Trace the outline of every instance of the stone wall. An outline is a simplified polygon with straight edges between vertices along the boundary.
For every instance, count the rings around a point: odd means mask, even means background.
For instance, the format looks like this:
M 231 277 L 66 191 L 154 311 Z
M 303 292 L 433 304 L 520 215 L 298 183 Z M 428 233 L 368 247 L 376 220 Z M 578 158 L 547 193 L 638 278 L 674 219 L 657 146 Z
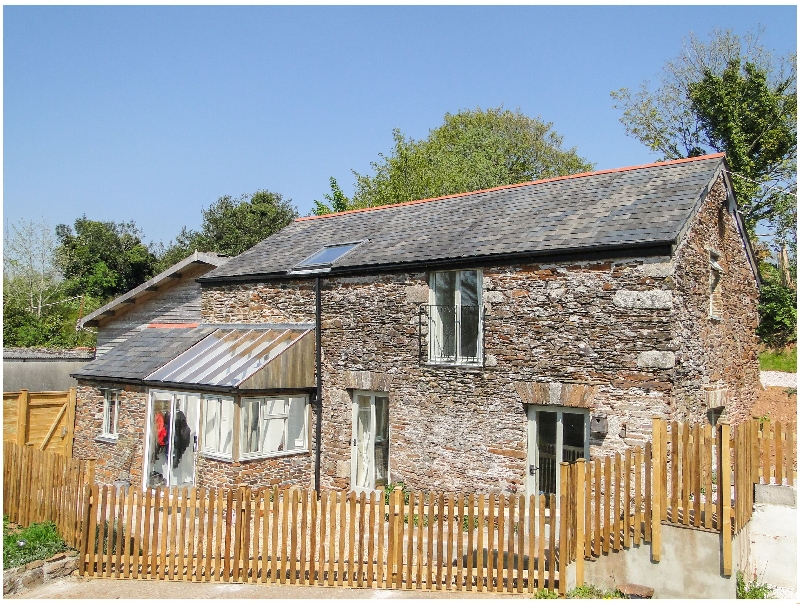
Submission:
M 758 322 L 758 289 L 734 216 L 726 207 L 727 194 L 721 176 L 712 188 L 696 218 L 677 250 L 674 262 L 675 304 L 674 315 L 674 342 L 678 361 L 675 373 L 675 419 L 686 421 L 704 421 L 710 399 L 726 406 L 725 417 L 733 424 L 749 418 L 760 388 L 755 328 Z M 719 253 L 719 263 L 724 270 L 720 281 L 722 309 L 718 318 L 710 316 L 710 280 L 709 251 Z
M 413 273 L 323 280 L 322 328 L 324 401 L 322 467 L 323 487 L 350 488 L 353 389 L 363 387 L 352 381 L 354 372 L 383 377 L 367 380 L 375 389 L 388 391 L 390 400 L 390 480 L 406 482 L 412 488 L 518 492 L 525 489 L 527 450 L 527 421 L 525 405 L 515 386 L 520 383 L 537 382 L 591 385 L 591 411 L 608 416 L 609 434 L 591 441 L 593 455 L 646 441 L 652 415 L 668 416 L 674 359 L 671 344 L 672 293 L 667 278 L 669 258 L 598 263 L 490 267 L 483 270 L 485 321 L 485 363 L 483 367 L 434 366 L 420 361 L 420 305 L 428 302 L 426 273 Z M 306 321 L 313 320 L 313 291 L 308 284 L 293 283 L 280 286 L 265 284 L 207 287 L 204 291 L 204 320 L 209 322 Z M 626 438 L 619 435 L 626 423 Z
M 46 560 L 36 560 L 22 566 L 3 570 L 3 596 L 22 593 L 46 583 L 77 572 L 78 566 L 78 554 L 73 552 L 64 552 L 55 555 Z
M 120 398 L 118 418 L 118 432 L 120 440 L 116 442 L 108 442 L 97 439 L 102 430 L 104 395 L 101 389 L 111 385 L 79 381 L 76 405 L 73 456 L 80 459 L 96 459 L 96 481 L 100 484 L 111 484 L 118 479 L 124 470 L 123 465 L 128 456 L 122 445 L 128 438 L 134 443 L 133 462 L 130 468 L 130 484 L 141 484 L 143 469 L 142 465 L 146 424 L 147 394 L 146 390 L 139 387 L 128 385 L 118 385 Z

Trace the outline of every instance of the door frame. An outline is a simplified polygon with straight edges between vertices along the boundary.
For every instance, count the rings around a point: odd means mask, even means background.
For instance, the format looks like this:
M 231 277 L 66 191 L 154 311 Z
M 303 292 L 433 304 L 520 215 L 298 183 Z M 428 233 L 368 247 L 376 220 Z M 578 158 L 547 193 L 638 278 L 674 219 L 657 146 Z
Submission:
M 556 420 L 556 499 L 560 499 L 560 464 L 563 459 L 563 413 L 570 413 L 584 415 L 584 459 L 589 462 L 590 456 L 589 436 L 590 432 L 590 410 L 585 408 L 550 405 L 532 405 L 527 405 L 526 413 L 527 419 L 527 455 L 526 478 L 526 493 L 539 495 L 539 453 L 537 439 L 538 435 L 537 412 L 544 411 L 557 413 Z M 538 470 L 534 476 L 531 471 L 532 467 Z
M 197 392 L 164 390 L 160 389 L 148 389 L 148 395 L 146 413 L 146 424 L 142 466 L 142 490 L 145 491 L 149 488 L 148 481 L 150 470 L 150 448 L 153 426 L 153 401 L 156 394 L 170 395 L 170 422 L 174 423 L 174 410 L 177 395 L 192 396 L 198 397 L 197 424 L 193 432 L 198 439 L 198 448 L 192 452 L 194 458 L 193 469 L 192 486 L 196 485 L 197 471 L 197 458 L 201 445 L 199 438 L 200 434 L 203 395 Z M 172 431 L 171 429 L 167 456 L 170 460 L 173 444 Z M 167 488 L 174 488 L 170 484 Z
M 359 493 L 363 492 L 368 494 L 376 490 L 375 481 L 375 436 L 377 419 L 375 397 L 382 397 L 389 398 L 389 392 L 353 390 L 352 394 L 351 427 L 352 436 L 350 445 L 351 455 L 350 490 Z M 357 477 L 358 432 L 357 428 L 358 420 L 358 396 L 365 396 L 370 398 L 370 433 L 372 437 L 369 449 L 369 483 L 372 487 L 356 487 Z M 387 455 L 387 484 L 390 483 L 388 457 Z M 387 438 L 390 444 L 390 421 L 387 427 Z

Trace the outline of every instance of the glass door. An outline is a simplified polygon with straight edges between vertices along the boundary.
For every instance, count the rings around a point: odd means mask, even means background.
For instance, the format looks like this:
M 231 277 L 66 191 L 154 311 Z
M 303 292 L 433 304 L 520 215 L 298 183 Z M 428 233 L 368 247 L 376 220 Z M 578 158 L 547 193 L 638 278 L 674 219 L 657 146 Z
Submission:
M 145 459 L 144 486 L 150 488 L 163 486 L 172 487 L 193 486 L 194 482 L 196 452 L 198 447 L 198 436 L 200 401 L 200 396 L 195 394 L 160 392 L 151 392 L 148 422 L 147 453 Z
M 527 410 L 528 418 L 528 466 L 527 493 L 532 494 L 555 494 L 559 498 L 560 466 L 562 462 L 574 463 L 579 458 L 589 459 L 589 411 L 582 409 L 529 405 Z
M 384 395 L 363 393 L 356 393 L 354 397 L 353 410 L 353 431 L 351 469 L 351 489 L 358 492 L 374 490 L 383 486 L 388 482 L 389 435 L 388 416 L 388 397 Z

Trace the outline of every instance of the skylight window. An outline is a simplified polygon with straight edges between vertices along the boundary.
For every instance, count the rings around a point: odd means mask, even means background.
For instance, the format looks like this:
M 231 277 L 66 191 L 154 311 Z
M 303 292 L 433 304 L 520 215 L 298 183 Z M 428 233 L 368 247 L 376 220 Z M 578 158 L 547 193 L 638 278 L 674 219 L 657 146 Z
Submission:
M 297 265 L 299 267 L 324 266 L 330 265 L 358 246 L 361 242 L 326 246 L 304 260 Z

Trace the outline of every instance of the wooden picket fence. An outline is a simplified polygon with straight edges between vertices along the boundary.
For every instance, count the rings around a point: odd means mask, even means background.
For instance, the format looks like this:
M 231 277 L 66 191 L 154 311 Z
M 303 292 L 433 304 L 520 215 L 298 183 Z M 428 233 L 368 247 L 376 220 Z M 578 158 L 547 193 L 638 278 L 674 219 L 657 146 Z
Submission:
M 12 522 L 25 526 L 34 522 L 53 521 L 67 544 L 77 549 L 84 519 L 89 514 L 84 500 L 94 482 L 94 462 L 67 458 L 57 453 L 41 451 L 33 446 L 22 446 L 10 441 L 3 441 L 3 512 Z
M 762 420 L 757 420 L 759 425 L 758 434 L 758 445 L 760 458 L 759 465 L 759 481 L 763 484 L 787 484 L 791 486 L 795 484 L 796 476 L 796 466 L 797 436 L 795 422 L 772 422 L 768 419 Z
M 193 581 L 212 581 L 385 588 L 521 593 L 542 589 L 566 591 L 559 571 L 574 555 L 575 533 L 568 530 L 576 505 L 570 515 L 564 511 L 571 497 L 566 469 L 560 507 L 554 494 L 548 497 L 401 492 L 361 494 L 299 490 L 269 490 L 188 488 L 120 491 L 113 487 L 94 485 L 84 501 L 88 513 L 81 540 L 79 571 L 85 576 Z

